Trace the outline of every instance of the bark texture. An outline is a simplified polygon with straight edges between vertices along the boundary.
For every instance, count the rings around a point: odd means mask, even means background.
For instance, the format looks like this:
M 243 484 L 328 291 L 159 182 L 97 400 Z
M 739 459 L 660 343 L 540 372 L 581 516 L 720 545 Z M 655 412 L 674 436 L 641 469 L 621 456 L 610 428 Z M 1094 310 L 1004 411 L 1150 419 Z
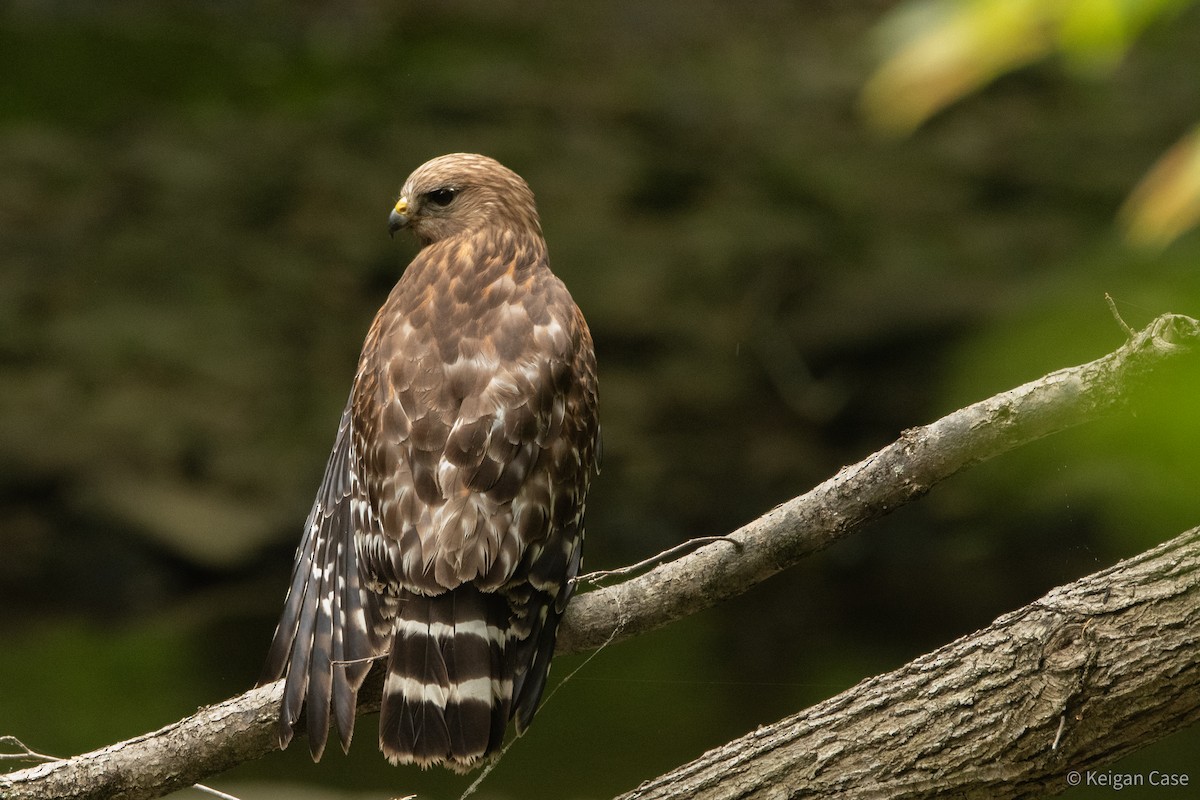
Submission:
M 621 796 L 620 800 L 774 800 L 778 798 L 1034 798 L 1066 790 L 1069 772 L 1099 767 L 1200 719 L 1200 527 L 1135 558 L 1051 591 L 1043 598 L 893 672 L 870 679 L 825 702 L 710 751 L 701 758 Z
M 556 652 L 579 652 L 658 628 L 739 593 L 910 500 L 964 468 L 1067 427 L 1085 423 L 1121 407 L 1134 396 L 1140 379 L 1191 351 L 1200 337 L 1200 321 L 1177 315 L 1163 315 L 1108 356 L 1083 365 L 1062 370 L 953 413 L 929 425 L 907 431 L 896 442 L 715 543 L 630 581 L 577 596 L 566 611 Z M 887 733 L 907 713 L 917 713 L 932 689 L 928 684 L 896 685 L 897 696 L 888 695 L 887 676 L 865 682 L 854 691 L 869 692 L 866 709 L 878 717 L 856 722 L 876 726 L 858 750 L 871 764 L 889 755 L 912 761 L 907 780 L 922 780 L 928 792 L 938 779 L 952 780 L 962 765 L 936 768 L 935 756 L 968 741 L 968 749 L 981 745 L 949 722 L 969 719 L 985 710 L 999 721 L 1013 715 L 1042 746 L 1046 719 L 1058 719 L 1066 708 L 1077 741 L 1106 741 L 1080 733 L 1109 718 L 1094 695 L 1072 689 L 1081 669 L 1062 665 L 1084 654 L 1086 688 L 1107 674 L 1117 694 L 1149 676 L 1155 664 L 1113 660 L 1061 633 L 1050 645 L 1038 644 L 1073 620 L 1080 640 L 1101 642 L 1091 615 L 1052 624 L 1027 609 L 1017 613 L 1044 627 L 1044 633 L 986 640 L 973 651 L 987 669 L 948 720 L 942 720 L 905 742 Z M 279 748 L 276 732 L 281 682 L 214 705 L 159 730 L 86 754 L 0 775 L 0 798 L 7 800 L 136 800 L 159 797 Z M 847 793 L 853 786 L 864 797 L 899 796 L 890 789 L 870 794 L 881 773 L 866 771 L 865 761 L 847 761 L 844 772 L 834 776 L 832 757 L 852 751 L 854 739 L 832 739 L 811 750 L 765 761 L 754 769 L 778 781 L 795 781 L 807 774 L 838 781 Z M 1179 705 L 1147 708 L 1138 719 L 1149 729 L 1167 731 L 1195 718 L 1197 669 L 1163 661 L 1192 710 L 1184 712 Z M 987 690 L 1018 679 L 1037 656 L 1050 660 L 1042 672 L 1041 706 L 1026 696 L 1008 700 L 1017 706 L 986 704 Z M 841 713 L 866 713 L 843 695 L 808 711 L 825 729 Z M 913 664 L 914 675 L 933 674 L 956 663 L 947 652 L 940 651 Z M 694 795 L 702 797 L 785 797 L 790 792 L 760 782 L 743 794 Z M 378 710 L 379 679 L 375 673 L 360 695 L 360 713 Z M 1059 773 L 1044 770 L 1026 781 L 1031 786 L 1057 786 Z M 735 750 L 772 737 L 776 726 L 730 745 Z M 1130 749 L 1107 740 L 1109 753 L 1096 752 L 1096 763 L 1116 757 Z M 1129 647 L 1153 653 L 1161 645 L 1140 643 L 1136 635 L 1129 638 Z M 951 669 L 942 680 L 972 686 L 968 678 Z M 726 765 L 730 785 L 747 787 L 739 772 Z M 977 779 L 993 768 L 985 758 L 974 773 Z M 1063 737 L 1056 752 L 1065 752 L 1070 740 Z M 1137 670 L 1136 675 L 1118 671 L 1123 664 Z M 1119 603 L 1126 595 L 1115 595 L 1104 602 Z M 1129 590 L 1144 600 L 1146 589 Z M 997 772 L 996 784 L 1011 785 Z

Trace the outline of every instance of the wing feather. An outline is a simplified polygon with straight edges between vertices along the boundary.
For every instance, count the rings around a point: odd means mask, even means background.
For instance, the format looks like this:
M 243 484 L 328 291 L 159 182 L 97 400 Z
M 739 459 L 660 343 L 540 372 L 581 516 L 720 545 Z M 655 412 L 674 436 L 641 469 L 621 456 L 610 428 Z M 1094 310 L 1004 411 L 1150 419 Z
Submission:
M 331 706 L 343 748 L 348 747 L 352 734 L 357 691 L 381 645 L 376 623 L 378 604 L 361 585 L 355 543 L 356 519 L 353 506 L 369 508 L 355 447 L 352 415 L 349 404 L 343 413 L 317 497 L 305 523 L 283 612 L 268 653 L 260 685 L 286 677 L 278 731 L 281 746 L 289 744 L 303 707 L 306 711 L 309 748 L 315 760 L 320 758 L 326 742 Z

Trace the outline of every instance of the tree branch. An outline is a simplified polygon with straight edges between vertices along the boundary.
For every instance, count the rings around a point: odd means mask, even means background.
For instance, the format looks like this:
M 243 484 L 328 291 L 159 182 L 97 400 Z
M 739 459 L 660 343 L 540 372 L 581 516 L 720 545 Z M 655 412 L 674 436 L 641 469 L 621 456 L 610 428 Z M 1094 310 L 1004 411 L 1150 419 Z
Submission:
M 758 729 L 624 795 L 617 800 L 742 800 L 782 796 L 779 790 L 802 788 L 804 798 L 885 798 L 903 800 L 952 796 L 993 800 L 1050 795 L 1069 788 L 1071 771 L 1080 776 L 1200 719 L 1200 527 L 1134 558 L 1050 592 L 1040 600 L 996 620 L 992 625 L 775 724 Z
M 1146 374 L 1188 351 L 1200 340 L 1200 321 L 1177 315 L 1164 315 L 1108 356 L 1080 366 L 1062 370 L 953 413 L 925 427 L 905 431 L 896 442 L 722 539 L 635 579 L 576 597 L 568 608 L 560 631 L 558 653 L 578 652 L 655 629 L 742 592 L 870 521 L 921 495 L 961 469 L 1067 427 L 1090 421 L 1121 407 Z M 275 729 L 281 683 L 237 696 L 156 731 L 93 752 L 0 776 L 0 793 L 9 800 L 82 800 L 118 798 L 125 800 L 158 797 L 278 748 Z M 378 709 L 378 677 L 363 688 L 360 712 Z
M 718 541 L 640 577 L 578 598 L 568 609 L 559 638 L 559 653 L 594 649 L 610 639 L 619 640 L 646 632 L 735 596 L 873 520 L 924 494 L 933 486 L 965 468 L 1061 430 L 1095 420 L 1126 404 L 1146 375 L 1174 357 L 1190 352 L 1200 340 L 1200 322 L 1183 315 L 1162 315 L 1111 354 L 1092 362 L 1056 372 L 952 413 L 924 427 L 907 430 L 890 445 Z

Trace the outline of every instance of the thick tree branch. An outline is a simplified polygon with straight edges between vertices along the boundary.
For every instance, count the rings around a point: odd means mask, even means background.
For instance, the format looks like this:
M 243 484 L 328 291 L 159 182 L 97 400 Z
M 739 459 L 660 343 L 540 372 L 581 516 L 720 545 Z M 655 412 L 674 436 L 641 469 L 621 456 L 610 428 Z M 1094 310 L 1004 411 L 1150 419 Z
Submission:
M 1126 404 L 1146 374 L 1200 343 L 1200 321 L 1184 316 L 1164 314 L 1114 352 L 1096 361 L 1059 371 L 954 412 L 929 425 L 905 431 L 897 441 L 738 530 L 721 540 L 635 579 L 581 597 L 570 605 L 559 641 L 559 651 L 572 652 L 596 648 L 611 638 L 619 640 L 651 630 L 742 592 L 871 521 L 916 498 L 960 470 L 1066 428 L 1092 421 Z
M 990 626 L 773 725 L 762 727 L 622 796 L 617 800 L 746 800 L 787 796 L 786 790 L 801 790 L 804 798 L 883 798 L 901 800 L 947 797 L 993 799 L 1046 796 L 1069 788 L 1071 771 L 1081 775 L 1200 719 L 1200 531 L 1199 527 L 1130 560 L 1054 590 L 1036 602 L 1000 618 Z
M 951 414 L 927 426 L 906 431 L 898 441 L 721 540 L 631 581 L 578 596 L 568 609 L 559 638 L 558 652 L 578 652 L 657 628 L 737 594 L 924 492 L 957 471 L 1059 430 L 1092 420 L 1123 405 L 1143 376 L 1190 349 L 1200 340 L 1200 322 L 1177 314 L 1162 316 L 1116 351 L 1096 361 L 1054 373 Z M 274 730 L 280 684 L 248 692 L 152 733 L 79 756 L 0 776 L 0 796 L 13 800 L 120 798 L 127 800 L 157 797 L 278 748 Z M 378 683 L 364 687 L 361 711 L 377 708 Z

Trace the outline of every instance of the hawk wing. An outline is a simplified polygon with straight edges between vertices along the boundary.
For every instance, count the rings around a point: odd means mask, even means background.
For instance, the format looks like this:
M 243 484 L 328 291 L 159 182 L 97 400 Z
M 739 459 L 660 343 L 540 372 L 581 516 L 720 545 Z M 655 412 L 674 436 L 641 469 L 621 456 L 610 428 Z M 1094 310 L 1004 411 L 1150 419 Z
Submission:
M 353 731 L 357 692 L 382 644 L 376 633 L 377 597 L 362 587 L 355 544 L 355 530 L 363 524 L 367 503 L 349 404 L 343 412 L 332 451 L 297 552 L 284 610 L 272 641 L 260 685 L 286 677 L 278 733 L 281 746 L 289 744 L 302 708 L 306 706 L 309 747 L 314 760 L 320 759 L 326 743 L 331 706 L 343 749 L 349 746 Z

